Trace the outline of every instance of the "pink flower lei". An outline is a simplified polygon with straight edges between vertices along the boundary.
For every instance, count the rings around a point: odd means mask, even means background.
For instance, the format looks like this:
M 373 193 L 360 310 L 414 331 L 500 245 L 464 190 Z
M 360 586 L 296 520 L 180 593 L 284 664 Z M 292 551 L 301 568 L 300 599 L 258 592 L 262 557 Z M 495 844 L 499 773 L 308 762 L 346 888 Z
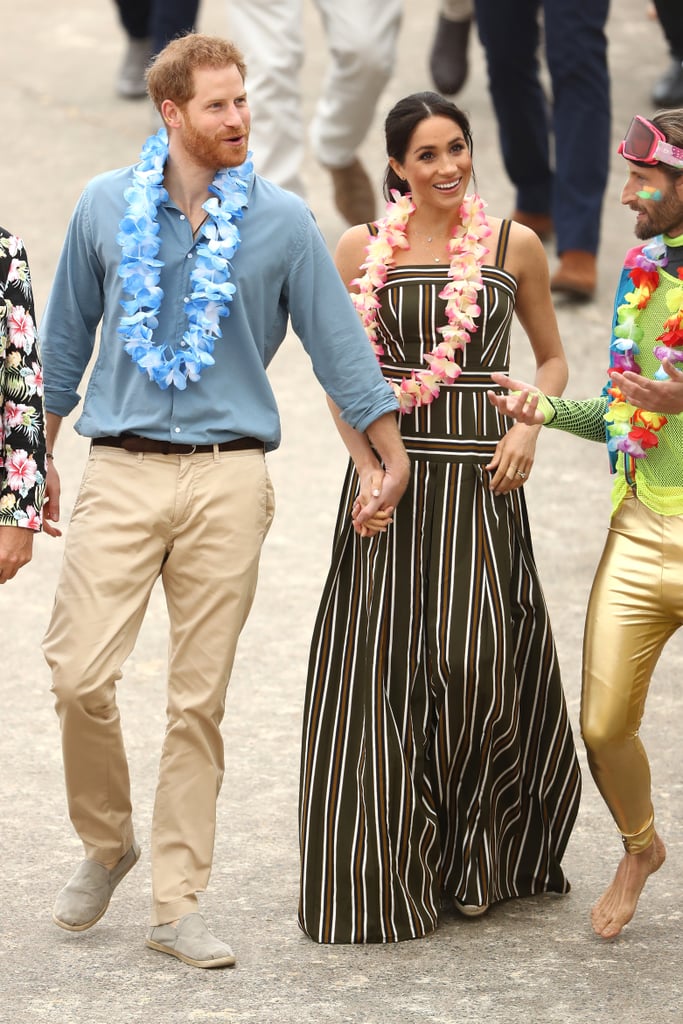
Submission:
M 492 233 L 484 212 L 485 204 L 478 195 L 466 195 L 460 207 L 460 221 L 448 242 L 448 249 L 451 259 L 448 272 L 449 282 L 438 295 L 446 301 L 447 324 L 437 329 L 443 340 L 424 359 L 430 369 L 414 371 L 400 383 L 389 381 L 398 399 L 401 413 L 405 414 L 422 405 L 431 403 L 437 398 L 443 383 L 451 384 L 461 374 L 461 368 L 454 360 L 455 352 L 462 349 L 476 330 L 475 319 L 481 312 L 476 293 L 483 288 L 481 266 L 489 250 L 481 242 Z M 372 237 L 366 249 L 366 259 L 361 268 L 366 273 L 351 282 L 359 291 L 350 293 L 378 361 L 385 352 L 379 341 L 377 314 L 380 304 L 375 292 L 386 282 L 388 269 L 394 264 L 394 249 L 409 249 L 406 227 L 415 207 L 409 194 L 403 195 L 392 189 L 392 201 L 388 203 L 385 217 L 377 222 L 377 234 Z

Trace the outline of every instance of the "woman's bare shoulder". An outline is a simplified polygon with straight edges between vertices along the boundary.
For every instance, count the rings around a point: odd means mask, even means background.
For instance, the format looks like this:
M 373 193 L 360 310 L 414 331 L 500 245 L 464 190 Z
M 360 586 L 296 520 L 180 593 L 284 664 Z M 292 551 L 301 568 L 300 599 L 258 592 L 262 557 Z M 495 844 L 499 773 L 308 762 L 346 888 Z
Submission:
M 338 269 L 347 286 L 358 274 L 360 267 L 365 261 L 366 250 L 371 236 L 367 224 L 353 226 L 345 231 L 340 238 L 336 248 L 334 258 Z

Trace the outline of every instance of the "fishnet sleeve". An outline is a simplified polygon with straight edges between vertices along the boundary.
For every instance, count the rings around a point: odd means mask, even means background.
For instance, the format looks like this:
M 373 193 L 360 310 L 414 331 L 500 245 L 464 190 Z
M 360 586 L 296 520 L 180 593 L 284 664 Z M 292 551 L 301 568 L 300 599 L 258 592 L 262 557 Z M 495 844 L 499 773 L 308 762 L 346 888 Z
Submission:
M 539 408 L 544 414 L 546 426 L 564 431 L 585 439 L 605 444 L 606 436 L 606 427 L 604 418 L 608 404 L 608 399 L 603 397 L 581 400 L 572 400 L 555 397 L 540 396 Z

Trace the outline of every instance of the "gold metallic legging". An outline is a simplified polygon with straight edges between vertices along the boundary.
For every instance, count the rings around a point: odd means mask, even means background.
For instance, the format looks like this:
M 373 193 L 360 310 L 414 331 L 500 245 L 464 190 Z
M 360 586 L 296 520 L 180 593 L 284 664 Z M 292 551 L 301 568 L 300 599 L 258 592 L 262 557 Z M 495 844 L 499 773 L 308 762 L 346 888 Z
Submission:
M 584 641 L 581 727 L 592 775 L 615 820 L 628 852 L 636 853 L 646 848 L 653 840 L 654 826 L 650 771 L 646 753 L 638 734 L 651 677 L 665 643 L 683 622 L 683 516 L 663 516 L 651 511 L 630 494 L 612 518 L 606 544 L 593 584 L 588 608 Z

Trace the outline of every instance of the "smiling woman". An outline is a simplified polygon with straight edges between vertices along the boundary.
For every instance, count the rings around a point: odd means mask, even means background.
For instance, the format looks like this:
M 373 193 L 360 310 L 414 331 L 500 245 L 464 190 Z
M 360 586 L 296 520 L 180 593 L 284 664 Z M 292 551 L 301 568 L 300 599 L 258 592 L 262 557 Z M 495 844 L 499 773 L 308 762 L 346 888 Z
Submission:
M 300 805 L 301 883 L 299 918 L 302 928 L 317 942 L 389 942 L 426 935 L 438 925 L 443 897 L 462 914 L 475 917 L 503 898 L 570 889 L 560 863 L 578 809 L 579 773 L 547 612 L 532 553 L 522 487 L 532 468 L 538 428 L 512 426 L 488 409 L 485 395 L 491 372 L 508 365 L 511 320 L 516 309 L 536 357 L 538 380 L 562 391 L 568 374 L 550 296 L 548 267 L 541 242 L 531 229 L 486 215 L 483 199 L 468 192 L 472 175 L 472 140 L 468 120 L 458 108 L 434 93 L 420 93 L 401 100 L 387 116 L 386 216 L 375 224 L 354 226 L 340 239 L 336 259 L 385 376 L 400 401 L 402 437 L 411 460 L 411 481 L 398 508 L 386 506 L 361 526 L 356 518 L 383 479 L 383 468 L 368 440 L 336 419 L 352 458 L 343 488 L 330 570 L 315 625 L 305 703 Z

